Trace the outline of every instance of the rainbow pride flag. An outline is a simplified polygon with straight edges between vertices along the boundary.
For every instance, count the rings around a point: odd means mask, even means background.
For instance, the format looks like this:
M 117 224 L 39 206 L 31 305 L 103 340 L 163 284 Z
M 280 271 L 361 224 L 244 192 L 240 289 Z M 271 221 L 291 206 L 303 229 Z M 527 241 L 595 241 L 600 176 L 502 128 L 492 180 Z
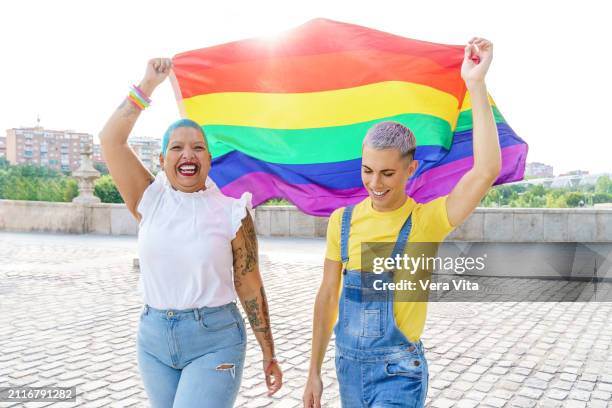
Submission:
M 367 196 L 360 175 L 362 141 L 368 128 L 378 121 L 393 120 L 409 126 L 418 141 L 414 159 L 420 160 L 417 172 L 408 182 L 407 193 L 418 202 L 425 202 L 449 193 L 462 175 L 472 167 L 472 116 L 465 85 L 460 75 L 464 46 L 438 44 L 410 39 L 363 27 L 324 19 L 315 19 L 273 38 L 249 39 L 177 54 L 173 59 L 174 75 L 171 79 L 182 116 L 196 121 L 202 126 L 208 139 L 213 159 L 210 176 L 227 196 L 239 197 L 245 191 L 252 192 L 255 206 L 271 198 L 286 198 L 307 214 L 326 216 L 338 207 L 358 202 Z M 513 131 L 490 98 L 498 129 L 503 159 L 502 170 L 496 185 L 522 179 L 528 147 Z

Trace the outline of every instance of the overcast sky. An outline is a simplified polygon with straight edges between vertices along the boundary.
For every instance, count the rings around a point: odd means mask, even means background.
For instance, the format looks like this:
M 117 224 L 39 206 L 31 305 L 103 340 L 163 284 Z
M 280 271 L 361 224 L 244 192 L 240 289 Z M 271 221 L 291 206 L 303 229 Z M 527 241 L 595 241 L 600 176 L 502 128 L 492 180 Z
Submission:
M 0 135 L 8 128 L 35 125 L 37 115 L 41 116 L 41 126 L 53 129 L 72 129 L 97 135 L 107 118 L 124 98 L 130 85 L 140 81 L 149 57 L 170 56 L 181 52 L 254 36 L 273 34 L 316 17 L 323 17 L 367 26 L 407 37 L 442 43 L 462 44 L 474 35 L 493 40 L 496 54 L 487 79 L 488 88 L 510 125 L 530 146 L 528 161 L 540 161 L 554 166 L 555 174 L 575 169 L 586 169 L 592 172 L 612 171 L 610 152 L 612 133 L 608 125 L 612 111 L 612 55 L 610 44 L 612 30 L 605 1 L 520 1 L 506 2 L 480 1 L 318 1 L 159 1 L 0 1 Z M 178 111 L 170 85 L 167 81 L 155 91 L 151 108 L 144 112 L 135 128 L 135 136 L 160 137 L 169 123 L 178 118 Z

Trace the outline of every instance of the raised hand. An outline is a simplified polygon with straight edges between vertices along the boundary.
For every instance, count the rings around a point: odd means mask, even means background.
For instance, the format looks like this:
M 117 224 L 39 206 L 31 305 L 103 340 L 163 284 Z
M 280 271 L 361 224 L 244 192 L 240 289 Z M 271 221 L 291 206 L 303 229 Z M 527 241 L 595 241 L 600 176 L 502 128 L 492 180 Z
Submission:
M 172 68 L 172 60 L 168 58 L 153 58 L 148 61 L 144 77 L 141 83 L 141 87 L 145 93 L 151 94 L 154 89 L 167 78 Z
M 461 76 L 468 86 L 469 87 L 473 83 L 484 82 L 486 74 L 492 61 L 493 53 L 493 44 L 484 38 L 474 37 L 468 43 L 465 48 L 464 57 L 461 69 Z

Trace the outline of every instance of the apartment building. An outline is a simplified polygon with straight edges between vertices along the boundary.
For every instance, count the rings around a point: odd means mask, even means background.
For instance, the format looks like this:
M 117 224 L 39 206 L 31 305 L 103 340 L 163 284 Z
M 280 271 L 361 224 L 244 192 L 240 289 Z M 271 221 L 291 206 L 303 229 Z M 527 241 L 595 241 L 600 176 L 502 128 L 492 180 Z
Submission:
M 94 164 L 98 163 L 101 164 L 105 164 L 105 161 L 102 155 L 101 146 L 98 144 L 94 144 L 93 147 L 92 156 L 92 160 Z
M 7 130 L 6 143 L 6 157 L 12 165 L 25 164 L 44 166 L 63 171 L 74 171 L 79 167 L 81 160 L 81 154 L 86 148 L 90 148 L 93 144 L 93 135 L 69 130 L 51 130 L 40 127 L 14 128 Z
M 6 158 L 6 137 L 0 136 L 0 158 Z
M 157 172 L 159 169 L 159 156 L 161 149 L 161 140 L 148 137 L 133 137 L 128 139 L 128 143 L 139 157 L 145 166 L 152 171 Z
M 147 137 L 132 137 L 128 139 L 128 143 L 132 148 L 145 166 L 152 171 L 155 172 L 159 171 L 159 156 L 161 149 L 161 142 L 160 140 Z M 95 144 L 93 150 L 93 154 L 92 158 L 94 163 L 105 163 L 100 144 Z
M 538 162 L 526 163 L 525 174 L 526 177 L 536 177 L 540 178 L 545 177 L 553 177 L 553 166 Z

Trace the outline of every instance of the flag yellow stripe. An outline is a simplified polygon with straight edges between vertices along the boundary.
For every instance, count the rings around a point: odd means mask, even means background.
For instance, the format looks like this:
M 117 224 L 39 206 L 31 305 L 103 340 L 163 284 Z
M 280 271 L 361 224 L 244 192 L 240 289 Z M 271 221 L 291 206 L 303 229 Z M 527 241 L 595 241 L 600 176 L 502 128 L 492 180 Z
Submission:
M 402 114 L 421 114 L 434 116 L 447 121 L 453 129 L 459 113 L 459 102 L 453 95 L 427 86 L 408 82 L 394 81 L 388 81 L 356 87 L 321 92 L 299 93 L 268 93 L 234 92 L 206 94 L 184 99 L 185 115 L 203 125 L 220 125 L 243 126 L 276 129 L 298 129 L 340 126 L 369 121 Z

